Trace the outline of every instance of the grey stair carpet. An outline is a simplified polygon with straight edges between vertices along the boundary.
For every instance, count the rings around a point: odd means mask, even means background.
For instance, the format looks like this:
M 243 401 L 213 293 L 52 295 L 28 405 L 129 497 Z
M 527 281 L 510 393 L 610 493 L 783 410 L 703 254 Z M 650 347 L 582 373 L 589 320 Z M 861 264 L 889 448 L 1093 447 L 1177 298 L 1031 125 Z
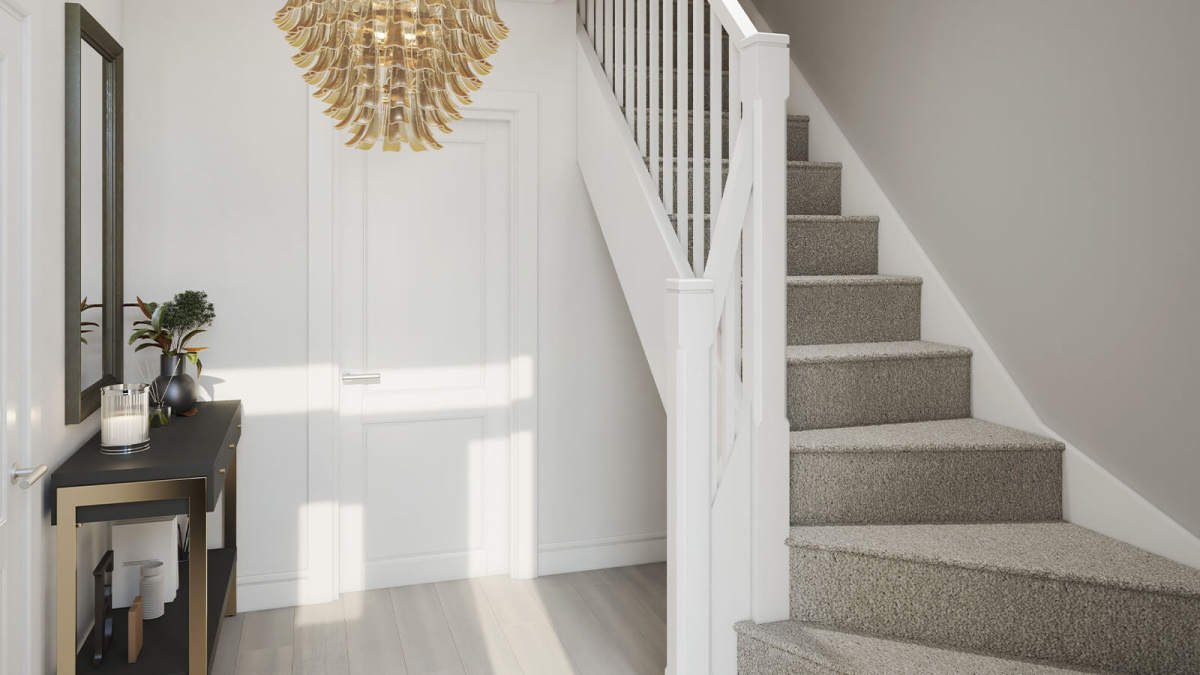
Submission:
M 871 275 L 839 275 L 835 276 L 788 276 L 787 311 L 787 328 L 789 345 L 810 345 L 864 342 L 914 341 L 920 339 L 921 295 L 921 277 Z
M 789 161 L 787 165 L 788 184 L 787 207 L 789 214 L 806 215 L 837 215 L 841 208 L 841 164 L 835 163 Z M 711 207 L 708 182 L 713 173 L 706 158 L 702 163 L 705 179 L 705 188 L 702 202 L 704 213 L 710 213 Z M 687 163 L 688 210 L 691 211 L 692 202 L 693 168 L 697 163 L 689 159 Z M 671 163 L 673 186 L 677 191 L 679 183 L 679 160 L 673 159 Z M 722 160 L 722 182 L 727 177 L 729 160 Z M 661 193 L 664 176 L 660 173 L 659 188 Z M 665 166 L 666 162 L 660 158 L 659 167 Z
M 686 100 L 690 109 L 704 108 L 708 110 L 711 97 L 710 75 L 712 71 L 705 69 L 704 74 L 704 82 L 700 106 L 695 103 L 693 84 L 694 69 L 689 68 L 682 70 L 676 67 L 672 69 L 669 80 L 666 76 L 666 72 L 660 68 L 659 77 L 660 93 L 663 86 L 670 86 L 674 104 L 679 107 L 680 101 L 678 97 L 678 79 L 682 73 L 686 77 L 685 84 L 687 88 Z M 729 74 L 728 70 L 721 70 L 721 88 L 722 95 L 719 107 L 723 110 L 728 110 Z
M 808 161 L 808 116 L 788 115 L 786 136 L 787 144 L 787 161 Z M 694 112 L 688 115 L 689 133 L 684 139 L 685 145 L 690 154 L 692 140 L 690 131 L 693 121 L 699 119 L 704 126 L 704 157 L 709 157 L 711 137 L 710 130 L 711 113 L 705 112 L 702 117 Z M 732 141 L 737 140 L 728 138 L 729 122 L 728 113 L 722 113 L 722 157 L 728 160 Z M 678 122 L 672 117 L 675 143 L 671 146 L 673 156 L 677 156 L 680 130 Z M 665 119 L 669 113 L 659 110 L 660 119 Z M 645 153 L 642 158 L 649 162 L 649 156 Z M 645 109 L 635 108 L 641 114 Z
M 840 631 L 796 621 L 784 621 L 761 625 L 745 622 L 737 624 L 739 673 L 745 675 L 1055 675 L 1086 673 L 1098 673 L 1103 671 L 1071 669 L 1021 660 L 1012 660 L 896 640 L 891 640 Z
M 1134 674 L 1200 673 L 1200 575 L 1195 570 L 1068 523 L 813 526 L 793 527 L 791 537 L 791 618 L 863 632 L 988 653 L 1055 661 Z
M 703 58 L 702 65 L 711 66 L 711 57 L 710 52 L 712 34 L 706 31 L 700 35 L 703 43 Z M 729 62 L 729 35 L 722 30 L 721 35 L 721 63 L 723 69 L 727 69 Z M 695 63 L 695 56 L 692 50 L 695 38 L 695 32 L 689 32 L 686 37 L 687 53 L 687 60 L 689 68 Z M 662 43 L 661 40 L 655 53 L 661 63 L 661 57 Z M 635 33 L 639 39 L 647 35 L 643 29 Z M 678 60 L 677 51 L 672 50 L 672 62 Z M 691 25 L 692 15 L 688 13 L 688 20 Z M 647 40 L 647 49 L 649 49 L 649 44 Z
M 791 521 L 793 525 L 970 522 L 1025 522 L 1061 520 L 1062 514 L 1061 488 L 1063 443 L 973 418 L 940 421 L 801 431 L 791 433 Z
M 878 217 L 827 215 L 788 215 L 788 255 L 787 262 L 789 275 L 864 275 L 877 273 Z
M 798 430 L 958 418 L 970 416 L 970 349 L 927 342 L 898 342 L 789 346 L 786 351 L 788 374 L 788 410 L 792 430 Z

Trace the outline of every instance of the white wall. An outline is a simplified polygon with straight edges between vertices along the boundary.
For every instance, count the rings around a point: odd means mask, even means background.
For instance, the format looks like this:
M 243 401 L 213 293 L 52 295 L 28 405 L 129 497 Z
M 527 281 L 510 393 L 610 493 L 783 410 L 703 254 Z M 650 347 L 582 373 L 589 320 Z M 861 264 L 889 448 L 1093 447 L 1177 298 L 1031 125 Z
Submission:
M 55 468 L 98 430 L 98 414 L 77 425 L 64 425 L 63 309 L 64 285 L 64 3 L 59 0 L 17 0 L 29 13 L 33 51 L 32 78 L 32 193 L 31 288 L 33 330 L 30 434 L 34 464 L 43 463 Z M 34 666 L 39 672 L 49 672 L 54 668 L 55 541 L 50 521 L 48 479 L 43 479 L 30 490 L 29 498 L 42 505 L 33 530 L 34 560 L 32 586 L 32 637 L 35 645 Z M 77 626 L 81 640 L 91 625 L 91 601 L 86 589 L 91 589 L 91 571 L 110 543 L 107 525 L 84 525 L 79 531 Z M 122 4 L 120 0 L 84 0 L 83 4 L 118 41 L 123 39 Z
M 307 383 L 307 114 L 310 98 L 281 33 L 271 22 L 278 0 L 221 0 L 200 5 L 173 0 L 125 0 L 126 84 L 126 294 L 161 300 L 186 287 L 207 290 L 217 309 L 217 323 L 205 337 L 204 397 L 243 399 L 246 413 L 239 463 L 239 575 L 243 588 L 288 583 L 308 566 Z M 539 469 L 539 535 L 545 571 L 559 565 L 587 566 L 660 559 L 665 521 L 665 419 L 574 160 L 574 9 L 572 3 L 530 4 L 500 1 L 497 7 L 512 32 L 492 61 L 496 69 L 484 80 L 486 89 L 536 91 L 539 103 Z M 283 594 L 240 596 L 275 603 Z M 405 161 L 421 162 L 421 155 L 405 151 Z

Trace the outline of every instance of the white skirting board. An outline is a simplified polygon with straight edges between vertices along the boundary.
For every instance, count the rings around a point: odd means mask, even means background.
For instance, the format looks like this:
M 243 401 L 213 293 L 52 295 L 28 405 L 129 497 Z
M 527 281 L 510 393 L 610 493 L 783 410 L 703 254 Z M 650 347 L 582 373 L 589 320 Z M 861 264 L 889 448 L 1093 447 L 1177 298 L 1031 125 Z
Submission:
M 304 605 L 321 604 L 333 601 L 337 598 L 331 595 L 328 583 L 322 582 L 322 575 L 305 570 L 238 578 L 237 585 L 239 613 Z
M 591 539 L 540 545 L 538 566 L 539 576 L 660 562 L 666 561 L 666 534 L 662 532 L 644 534 Z
M 976 417 L 1062 440 L 1068 445 L 1064 458 L 1064 519 L 1187 565 L 1200 569 L 1200 540 L 1051 429 L 1038 416 L 852 146 L 793 61 L 791 68 L 788 114 L 808 115 L 810 161 L 842 162 L 842 213 L 853 215 L 879 215 L 879 274 L 919 275 L 923 278 L 922 317 L 922 337 L 926 340 L 969 347 L 973 350 L 972 387 L 973 412 Z M 769 30 L 769 26 L 751 2 L 740 0 L 759 30 Z

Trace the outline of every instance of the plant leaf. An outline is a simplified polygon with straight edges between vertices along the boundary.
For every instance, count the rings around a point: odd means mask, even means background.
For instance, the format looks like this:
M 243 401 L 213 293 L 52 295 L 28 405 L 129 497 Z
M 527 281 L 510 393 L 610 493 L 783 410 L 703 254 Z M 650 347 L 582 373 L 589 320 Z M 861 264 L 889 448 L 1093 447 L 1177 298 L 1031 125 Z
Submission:
M 185 346 L 192 338 L 201 333 L 206 332 L 204 329 L 197 329 L 188 333 L 184 336 L 180 342 L 181 348 Z
M 182 351 L 190 354 L 199 352 L 208 349 L 208 347 L 190 347 L 188 348 L 183 348 Z
M 100 325 L 99 323 L 95 322 L 81 322 L 80 325 L 83 326 L 90 326 L 99 327 Z
M 148 342 L 137 346 L 134 350 L 135 353 L 147 348 L 157 348 L 160 346 L 156 343 Z

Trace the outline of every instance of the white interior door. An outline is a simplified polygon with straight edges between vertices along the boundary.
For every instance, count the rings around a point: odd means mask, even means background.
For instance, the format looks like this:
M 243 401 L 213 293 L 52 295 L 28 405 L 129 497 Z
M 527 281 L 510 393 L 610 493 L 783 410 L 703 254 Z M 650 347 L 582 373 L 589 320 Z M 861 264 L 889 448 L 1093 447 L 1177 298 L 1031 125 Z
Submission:
M 508 572 L 510 553 L 510 233 L 512 217 L 511 152 L 508 122 L 463 120 L 439 151 L 388 153 L 340 148 L 335 152 L 334 202 L 338 232 L 338 345 L 340 369 L 349 375 L 341 389 L 340 476 L 340 575 L 342 592 Z
M 25 94 L 23 84 L 25 69 L 21 21 L 0 5 L 0 383 L 0 409 L 5 417 L 3 433 L 0 437 L 0 675 L 24 675 L 31 672 L 30 665 L 28 575 L 30 491 L 19 489 L 9 480 L 14 463 L 29 466 L 28 444 L 23 442 L 25 411 L 22 335 L 25 285 L 20 275 L 24 269 L 21 241 L 25 210 L 24 120 Z

